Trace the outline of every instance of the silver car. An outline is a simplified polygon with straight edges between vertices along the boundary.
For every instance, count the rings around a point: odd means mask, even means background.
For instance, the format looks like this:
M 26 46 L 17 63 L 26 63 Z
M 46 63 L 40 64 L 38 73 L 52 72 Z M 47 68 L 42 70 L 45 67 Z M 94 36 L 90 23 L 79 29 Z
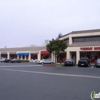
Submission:
M 4 62 L 7 58 L 2 58 L 1 57 L 0 62 Z
M 53 64 L 54 62 L 49 59 L 43 59 L 38 62 L 40 64 Z
M 97 67 L 100 67 L 100 59 L 97 59 L 95 63 L 96 68 Z

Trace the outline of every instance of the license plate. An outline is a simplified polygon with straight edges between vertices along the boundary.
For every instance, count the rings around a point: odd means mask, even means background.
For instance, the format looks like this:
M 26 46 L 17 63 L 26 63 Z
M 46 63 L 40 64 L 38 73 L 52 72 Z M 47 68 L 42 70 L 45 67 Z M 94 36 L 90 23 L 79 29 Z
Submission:
M 85 64 L 80 64 L 83 65 Z

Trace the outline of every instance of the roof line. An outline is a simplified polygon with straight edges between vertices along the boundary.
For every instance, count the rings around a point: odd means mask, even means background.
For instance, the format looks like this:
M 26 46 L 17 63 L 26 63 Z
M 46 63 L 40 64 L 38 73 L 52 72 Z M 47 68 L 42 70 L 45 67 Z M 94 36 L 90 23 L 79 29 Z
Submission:
M 62 36 L 61 38 L 70 34 L 73 34 L 82 33 L 95 32 L 100 32 L 100 29 L 91 29 L 89 30 L 85 30 L 73 31 Z

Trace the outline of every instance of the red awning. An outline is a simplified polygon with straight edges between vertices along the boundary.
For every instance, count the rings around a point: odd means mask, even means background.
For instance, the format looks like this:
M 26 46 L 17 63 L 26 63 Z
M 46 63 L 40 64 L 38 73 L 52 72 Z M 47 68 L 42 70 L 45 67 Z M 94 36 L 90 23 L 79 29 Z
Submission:
M 48 52 L 50 51 L 45 50 L 41 51 L 41 55 L 42 54 L 46 55 L 51 53 Z

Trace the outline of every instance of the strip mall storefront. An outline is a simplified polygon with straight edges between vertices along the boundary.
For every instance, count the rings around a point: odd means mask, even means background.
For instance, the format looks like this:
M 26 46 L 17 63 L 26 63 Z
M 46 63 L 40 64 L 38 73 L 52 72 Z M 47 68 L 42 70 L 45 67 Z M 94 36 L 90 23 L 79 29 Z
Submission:
M 0 58 L 9 58 L 7 59 L 11 58 L 14 59 L 15 58 L 23 60 L 30 60 L 28 61 L 35 60 L 40 61 L 42 59 L 51 59 L 51 55 L 46 49 L 44 50 L 37 51 L 33 51 L 29 52 L 31 51 L 25 52 L 20 51 L 16 52 L 0 52 Z
M 68 47 L 66 50 L 67 54 L 66 59 L 74 59 L 76 62 L 77 65 L 78 61 L 78 59 L 79 61 L 81 57 L 88 57 L 90 61 L 91 64 L 95 64 L 95 62 L 99 57 L 100 59 L 100 46 L 90 46 L 86 47 Z
M 79 49 L 85 52 L 80 52 L 80 57 L 88 57 L 90 61 L 90 63 L 93 63 L 94 64 L 97 59 L 100 58 L 100 47 L 82 47 Z

